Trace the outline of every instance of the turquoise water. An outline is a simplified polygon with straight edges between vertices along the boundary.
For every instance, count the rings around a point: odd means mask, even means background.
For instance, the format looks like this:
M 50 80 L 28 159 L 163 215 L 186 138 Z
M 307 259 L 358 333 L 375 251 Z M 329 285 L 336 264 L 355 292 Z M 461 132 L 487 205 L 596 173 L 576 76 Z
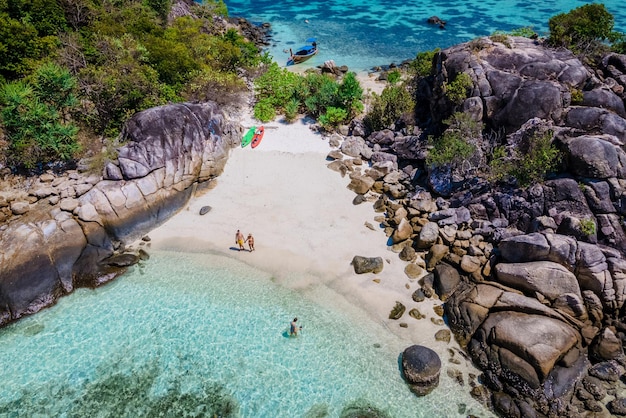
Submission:
M 331 58 L 338 65 L 347 65 L 352 71 L 363 72 L 375 66 L 401 62 L 415 57 L 418 52 L 447 47 L 501 30 L 506 31 L 522 27 L 532 27 L 540 34 L 547 35 L 549 18 L 593 1 L 555 0 L 547 2 L 537 2 L 516 0 L 336 0 L 301 1 L 293 0 L 226 0 L 230 16 L 244 16 L 254 22 L 270 22 L 273 29 L 273 43 L 267 50 L 277 62 L 284 65 L 289 57 L 285 50 L 299 47 L 308 37 L 317 37 L 320 53 L 301 66 L 305 67 L 316 66 Z M 626 9 L 622 0 L 607 0 L 602 3 L 614 17 L 616 30 L 626 33 Z M 442 30 L 425 22 L 433 14 L 447 21 L 446 29 Z
M 158 416 L 323 417 L 356 416 L 349 411 L 367 408 L 387 417 L 463 417 L 471 413 L 488 416 L 469 396 L 467 387 L 461 388 L 446 376 L 445 357 L 440 386 L 430 396 L 418 398 L 411 394 L 400 377 L 397 358 L 406 345 L 380 324 L 370 322 L 364 312 L 359 315 L 332 308 L 339 305 L 322 289 L 310 289 L 305 296 L 274 284 L 271 276 L 234 260 L 217 255 L 153 252 L 150 261 L 97 290 L 80 289 L 50 308 L 0 330 L 0 367 L 4 384 L 0 385 L 0 417 L 151 417 Z M 303 324 L 302 336 L 288 338 L 285 327 L 296 314 Z

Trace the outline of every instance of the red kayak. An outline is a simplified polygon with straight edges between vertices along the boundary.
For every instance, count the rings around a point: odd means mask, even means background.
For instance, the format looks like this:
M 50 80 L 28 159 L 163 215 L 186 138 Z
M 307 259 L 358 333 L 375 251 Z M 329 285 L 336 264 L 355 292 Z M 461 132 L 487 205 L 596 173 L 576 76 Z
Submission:
M 264 133 L 264 126 L 259 126 L 261 127 L 257 128 L 252 139 L 251 146 L 252 148 L 256 148 L 260 143 L 263 137 Z

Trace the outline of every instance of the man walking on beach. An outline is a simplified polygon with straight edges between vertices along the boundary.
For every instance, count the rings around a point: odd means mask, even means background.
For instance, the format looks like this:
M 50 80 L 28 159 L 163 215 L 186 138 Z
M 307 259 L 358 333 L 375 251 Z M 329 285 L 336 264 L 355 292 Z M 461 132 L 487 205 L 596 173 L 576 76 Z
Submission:
M 236 235 L 236 244 L 240 245 L 239 246 L 239 251 L 244 250 L 244 237 L 240 230 L 237 230 Z

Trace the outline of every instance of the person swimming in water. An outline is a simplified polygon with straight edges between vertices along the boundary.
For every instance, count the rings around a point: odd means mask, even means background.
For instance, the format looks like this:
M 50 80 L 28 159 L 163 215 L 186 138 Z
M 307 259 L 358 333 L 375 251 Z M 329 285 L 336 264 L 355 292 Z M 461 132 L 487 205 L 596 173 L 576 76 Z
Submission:
M 298 318 L 296 316 L 290 324 L 290 328 L 289 335 L 292 336 L 297 336 L 299 331 L 302 329 L 302 326 L 298 326 L 297 323 Z

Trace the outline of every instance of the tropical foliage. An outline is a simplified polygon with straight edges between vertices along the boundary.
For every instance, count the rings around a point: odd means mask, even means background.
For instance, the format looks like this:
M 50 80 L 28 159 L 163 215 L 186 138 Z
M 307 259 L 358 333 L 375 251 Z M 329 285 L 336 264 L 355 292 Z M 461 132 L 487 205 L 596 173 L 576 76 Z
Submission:
M 27 81 L 16 81 L 5 84 L 0 88 L 0 114 L 9 143 L 8 161 L 13 164 L 33 168 L 36 164 L 71 159 L 80 148 L 76 140 L 77 128 L 74 124 L 68 123 L 69 111 L 76 105 L 76 98 L 72 92 L 77 81 L 65 70 L 54 64 L 46 64 L 39 67 L 36 73 Z
M 585 54 L 594 53 L 606 47 L 606 42 L 615 42 L 618 47 L 624 41 L 623 34 L 613 30 L 614 26 L 614 18 L 612 14 L 608 12 L 603 4 L 599 4 L 594 3 L 584 5 L 574 9 L 567 13 L 558 14 L 549 20 L 549 28 L 550 34 L 548 40 L 552 45 L 567 48 L 578 54 Z
M 439 138 L 431 137 L 429 139 L 430 148 L 427 158 L 427 165 L 432 166 L 441 166 L 446 165 L 459 166 L 473 155 L 476 150 L 476 146 L 472 143 L 481 138 L 483 126 L 482 124 L 473 120 L 470 115 L 462 112 L 457 112 L 443 122 L 449 126 Z
M 561 161 L 562 157 L 561 153 L 556 146 L 552 144 L 552 132 L 548 132 L 544 134 L 536 134 L 531 136 L 526 143 L 519 147 L 506 149 L 505 147 L 497 147 L 493 152 L 491 164 L 491 178 L 495 181 L 514 179 L 518 185 L 523 187 L 540 182 L 545 178 L 547 174 L 556 171 Z
M 16 167 L 34 167 L 56 160 L 74 158 L 79 150 L 75 140 L 78 130 L 92 142 L 101 144 L 103 139 L 115 137 L 128 117 L 143 109 L 173 101 L 216 99 L 223 103 L 247 88 L 240 72 L 252 69 L 266 61 L 255 45 L 247 41 L 236 30 L 219 23 L 219 16 L 228 16 L 223 0 L 210 0 L 192 5 L 193 16 L 168 17 L 172 0 L 132 0 L 123 2 L 110 0 L 34 0 L 0 0 L 0 88 L 3 96 L 0 111 L 4 139 L 10 146 L 0 151 L 0 159 Z M 88 145 L 87 150 L 100 148 Z
M 411 120 L 415 104 L 413 98 L 407 89 L 405 85 L 389 85 L 384 88 L 380 95 L 372 93 L 372 103 L 364 121 L 370 130 L 374 131 L 388 128 L 403 118 Z
M 285 68 L 280 68 L 276 62 L 269 64 L 264 73 L 255 80 L 255 89 L 257 100 L 254 111 L 255 117 L 262 121 L 272 120 L 277 114 L 284 114 L 287 120 L 293 120 L 298 113 L 305 113 L 319 119 L 321 124 L 326 127 L 334 127 L 352 118 L 363 110 L 362 98 L 363 90 L 358 81 L 355 73 L 349 72 L 343 76 L 340 81 L 326 74 L 309 73 L 305 75 L 300 75 L 289 71 Z

